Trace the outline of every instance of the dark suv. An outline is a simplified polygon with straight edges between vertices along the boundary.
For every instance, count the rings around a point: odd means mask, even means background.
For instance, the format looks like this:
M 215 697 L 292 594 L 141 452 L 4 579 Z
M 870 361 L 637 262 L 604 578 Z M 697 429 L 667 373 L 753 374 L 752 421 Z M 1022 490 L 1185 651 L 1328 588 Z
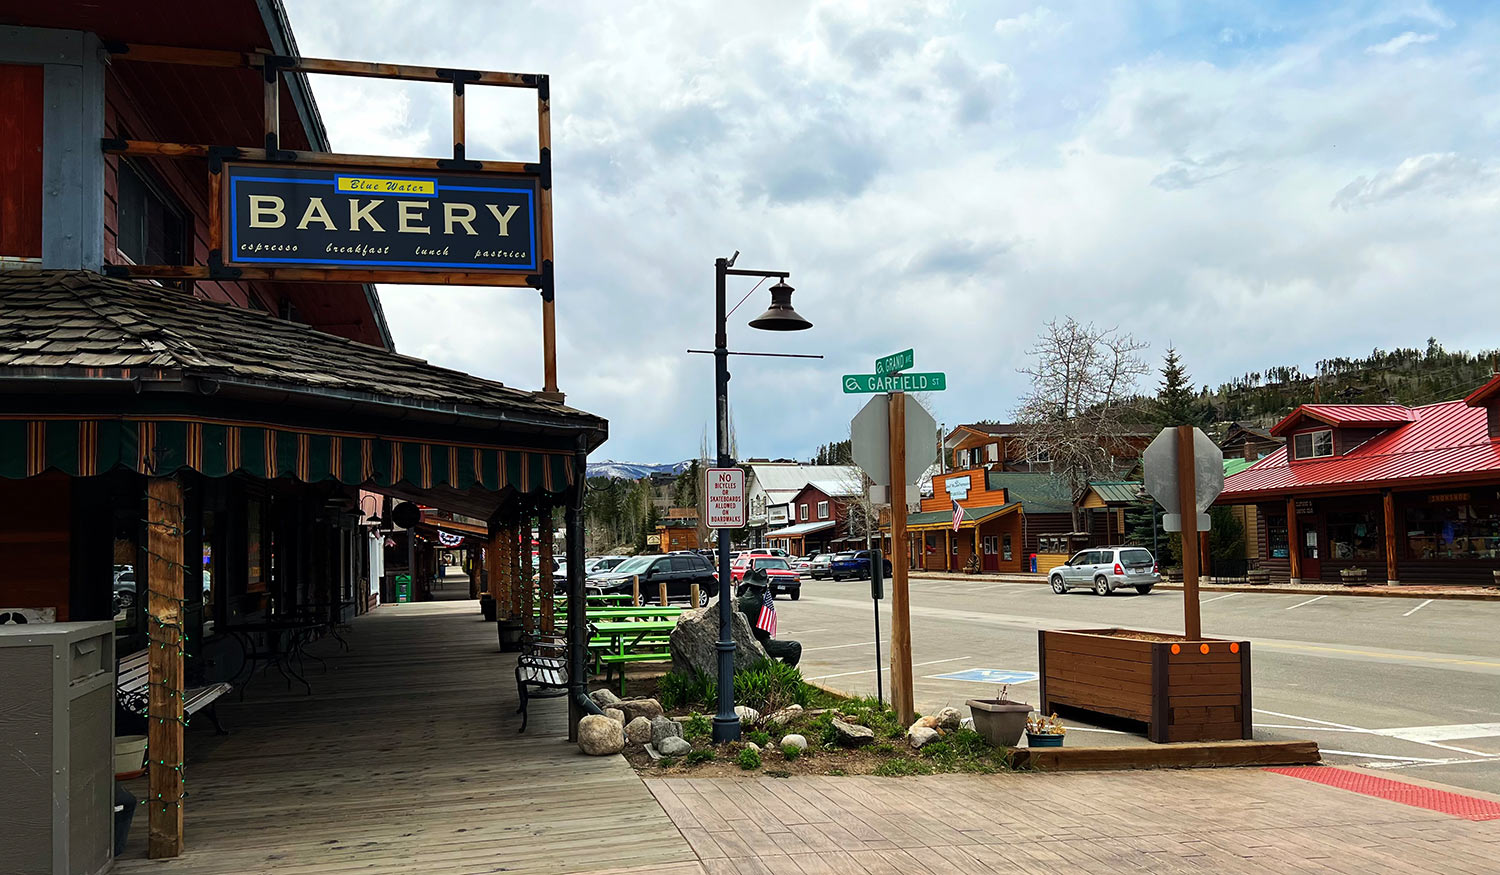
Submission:
M 684 553 L 660 555 L 647 555 L 632 557 L 609 571 L 589 576 L 587 583 L 591 587 L 597 587 L 605 593 L 632 593 L 632 579 L 638 576 L 640 581 L 640 593 L 643 602 L 654 603 L 658 600 L 659 585 L 666 582 L 669 601 L 686 601 L 690 599 L 691 585 L 696 583 L 699 587 L 698 607 L 705 607 L 718 590 L 717 576 L 708 559 L 695 553 Z

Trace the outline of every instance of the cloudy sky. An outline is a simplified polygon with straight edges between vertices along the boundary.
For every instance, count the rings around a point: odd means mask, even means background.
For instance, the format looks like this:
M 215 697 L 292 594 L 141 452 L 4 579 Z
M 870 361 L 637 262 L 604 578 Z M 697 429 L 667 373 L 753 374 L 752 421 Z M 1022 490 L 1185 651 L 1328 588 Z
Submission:
M 810 456 L 817 444 L 842 437 L 863 398 L 840 394 L 839 374 L 871 371 L 873 357 L 914 346 L 918 369 L 947 371 L 950 390 L 933 398 L 934 416 L 946 424 L 1010 416 L 1024 384 L 1016 371 L 1041 323 L 1064 314 L 1122 328 L 1149 342 L 1153 362 L 1173 343 L 1198 382 L 1216 384 L 1246 371 L 1424 343 L 1433 334 L 1451 349 L 1497 345 L 1500 220 L 1500 11 L 1482 2 L 936 2 L 491 2 L 487 0 L 286 0 L 303 54 L 551 74 L 552 82 L 560 381 L 570 403 L 610 418 L 612 437 L 599 457 L 668 462 L 695 455 L 713 412 L 712 358 L 684 352 L 712 344 L 713 258 L 741 250 L 740 267 L 790 270 L 796 306 L 816 327 L 786 336 L 747 328 L 767 302 L 762 288 L 733 315 L 732 349 L 825 354 L 826 360 L 732 359 L 731 395 L 741 455 Z M 381 295 L 399 351 L 530 389 L 541 386 L 540 305 L 531 291 L 382 286 Z M 336 150 L 440 156 L 450 148 L 447 88 L 314 76 L 314 89 Z M 530 160 L 536 151 L 534 104 L 518 92 L 470 89 L 470 156 Z

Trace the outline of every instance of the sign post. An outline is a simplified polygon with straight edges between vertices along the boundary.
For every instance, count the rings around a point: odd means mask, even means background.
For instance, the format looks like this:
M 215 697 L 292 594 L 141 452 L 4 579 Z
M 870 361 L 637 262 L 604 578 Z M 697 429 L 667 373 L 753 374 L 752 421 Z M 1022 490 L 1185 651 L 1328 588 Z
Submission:
M 877 702 L 883 705 L 883 688 L 879 602 L 884 596 L 883 552 L 879 549 L 870 550 L 870 572 L 871 592 L 874 616 L 875 646 L 875 671 L 877 683 Z
M 891 648 L 892 704 L 902 725 L 907 727 L 914 719 L 914 704 L 909 613 L 908 569 L 906 561 L 893 562 L 892 589 L 892 639 Z M 907 509 L 904 491 L 906 479 L 906 395 L 898 390 L 890 395 L 890 479 L 893 489 L 891 504 L 892 518 L 891 522 L 892 552 L 901 549 L 904 561 L 906 553 L 906 525 Z
M 1143 454 L 1145 488 L 1167 512 L 1164 529 L 1180 529 L 1182 546 L 1185 620 L 1184 629 L 1186 637 L 1191 640 L 1201 638 L 1201 619 L 1198 593 L 1200 544 L 1199 531 L 1208 531 L 1204 514 L 1223 489 L 1223 452 L 1200 430 L 1188 425 L 1162 429 Z

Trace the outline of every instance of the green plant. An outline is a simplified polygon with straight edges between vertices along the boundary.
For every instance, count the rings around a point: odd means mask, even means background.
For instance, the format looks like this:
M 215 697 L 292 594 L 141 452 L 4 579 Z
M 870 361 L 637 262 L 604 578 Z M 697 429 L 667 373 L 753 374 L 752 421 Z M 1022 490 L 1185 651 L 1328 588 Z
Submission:
M 688 765 L 695 765 L 700 763 L 712 761 L 717 758 L 717 754 L 714 750 L 705 748 L 691 751 L 684 758 L 684 763 Z
M 763 748 L 770 743 L 770 736 L 768 732 L 760 730 L 756 730 L 745 733 L 745 740 L 754 743 Z
M 712 723 L 708 716 L 694 711 L 683 724 L 684 736 L 690 739 L 708 737 L 712 730 Z
M 788 778 L 792 775 L 790 772 L 783 770 L 768 770 L 764 773 L 766 777 L 777 778 Z
M 674 757 L 664 756 L 655 762 L 659 768 L 666 769 L 676 765 L 677 759 Z
M 872 774 L 887 777 L 895 777 L 924 774 L 930 774 L 933 770 L 929 764 L 903 757 L 896 757 L 882 762 L 873 770 Z
M 794 704 L 809 706 L 816 689 L 805 682 L 796 668 L 774 660 L 764 660 L 735 674 L 735 697 L 738 703 L 743 704 L 765 713 L 773 712 Z
M 786 743 L 781 746 L 781 750 L 785 759 L 790 761 L 798 758 L 803 751 L 795 744 Z
M 659 701 L 664 708 L 671 709 L 712 702 L 717 698 L 717 684 L 715 678 L 696 671 L 690 672 L 670 672 L 659 679 L 657 692 Z
M 950 733 L 929 743 L 920 749 L 918 756 L 945 771 L 953 771 L 987 773 L 1004 770 L 1009 767 L 1008 754 L 991 746 L 983 736 L 971 729 L 964 728 Z
M 827 771 L 827 775 L 832 776 L 843 776 L 847 775 L 846 769 L 838 768 L 831 768 Z
M 893 745 L 888 743 L 879 743 L 871 746 L 869 750 L 873 753 L 880 755 L 887 755 L 895 753 L 895 749 Z
M 762 764 L 761 756 L 755 748 L 746 747 L 737 755 L 736 762 L 739 767 L 744 770 L 752 770 L 760 768 Z

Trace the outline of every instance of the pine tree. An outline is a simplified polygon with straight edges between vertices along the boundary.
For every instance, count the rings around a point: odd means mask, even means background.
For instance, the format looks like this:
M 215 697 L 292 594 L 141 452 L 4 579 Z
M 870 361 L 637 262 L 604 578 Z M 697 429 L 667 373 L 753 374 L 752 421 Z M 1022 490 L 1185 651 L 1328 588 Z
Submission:
M 1199 426 L 1207 424 L 1206 411 L 1196 396 L 1191 383 L 1191 378 L 1183 366 L 1175 348 L 1169 347 L 1161 370 L 1162 379 L 1154 407 L 1156 421 L 1163 426 L 1173 426 L 1185 424 Z

